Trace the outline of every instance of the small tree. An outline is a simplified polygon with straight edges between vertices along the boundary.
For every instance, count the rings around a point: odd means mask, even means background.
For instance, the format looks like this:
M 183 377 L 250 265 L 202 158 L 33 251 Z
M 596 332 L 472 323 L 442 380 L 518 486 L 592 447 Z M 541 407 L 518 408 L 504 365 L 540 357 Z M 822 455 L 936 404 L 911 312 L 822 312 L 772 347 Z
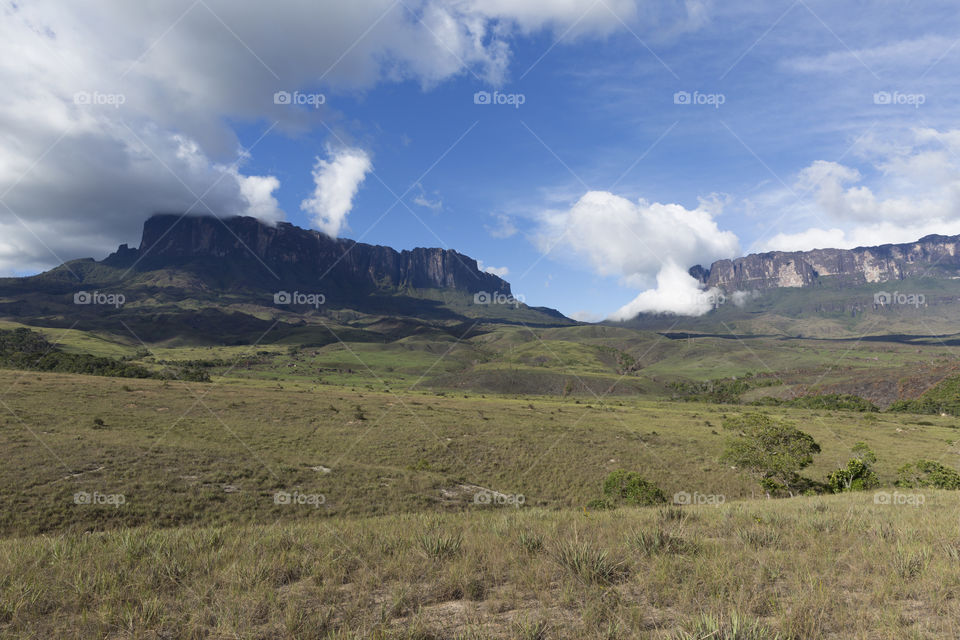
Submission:
M 868 490 L 879 486 L 879 481 L 871 466 L 876 462 L 876 456 L 865 442 L 857 442 L 851 450 L 854 456 L 850 459 L 845 467 L 836 470 L 828 476 L 827 483 L 833 493 Z
M 638 473 L 618 470 L 609 474 L 605 479 L 603 485 L 603 492 L 608 503 L 613 504 L 624 502 L 635 505 L 646 506 L 665 503 L 667 498 L 656 485 L 642 478 Z
M 820 447 L 811 436 L 797 429 L 792 423 L 774 420 L 765 414 L 747 414 L 725 420 L 723 424 L 724 429 L 737 432 L 727 438 L 725 450 L 720 459 L 752 472 L 765 490 L 777 493 L 785 492 L 791 496 L 805 482 L 798 472 L 813 462 L 813 455 L 820 452 Z

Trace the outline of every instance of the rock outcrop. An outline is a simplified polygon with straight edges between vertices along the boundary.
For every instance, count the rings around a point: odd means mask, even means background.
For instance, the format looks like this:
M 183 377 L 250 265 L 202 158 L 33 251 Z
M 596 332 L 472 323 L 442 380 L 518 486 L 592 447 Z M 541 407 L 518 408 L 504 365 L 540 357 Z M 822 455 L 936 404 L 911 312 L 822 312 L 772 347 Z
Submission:
M 808 251 L 752 254 L 731 260 L 718 260 L 706 269 L 698 264 L 688 271 L 706 287 L 718 287 L 726 291 L 758 290 L 785 287 L 811 287 L 830 283 L 842 287 L 899 280 L 916 277 L 957 277 L 960 273 L 960 236 L 929 235 L 913 243 L 883 245 L 850 249 L 819 249 Z

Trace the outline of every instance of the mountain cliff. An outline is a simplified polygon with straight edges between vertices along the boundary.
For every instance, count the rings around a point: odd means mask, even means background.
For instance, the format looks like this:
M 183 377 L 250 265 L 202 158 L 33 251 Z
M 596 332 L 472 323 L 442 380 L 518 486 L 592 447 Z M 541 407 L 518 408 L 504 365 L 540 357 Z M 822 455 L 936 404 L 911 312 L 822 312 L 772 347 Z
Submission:
M 692 267 L 688 272 L 706 287 L 718 287 L 728 292 L 793 287 L 814 287 L 828 284 L 843 287 L 923 277 L 953 278 L 960 274 L 960 236 L 929 235 L 915 242 L 848 249 L 818 249 L 807 251 L 751 254 L 743 257 L 716 261 L 707 269 L 699 265 Z
M 476 260 L 452 250 L 425 248 L 397 251 L 389 247 L 365 244 L 346 239 L 334 239 L 320 232 L 303 229 L 287 223 L 270 226 L 250 217 L 217 218 L 206 216 L 193 217 L 170 214 L 154 215 L 145 222 L 139 248 L 121 247 L 102 262 L 106 265 L 140 272 L 161 268 L 188 268 L 206 277 L 217 277 L 221 283 L 248 288 L 276 289 L 281 286 L 315 286 L 356 295 L 386 290 L 419 289 L 451 289 L 469 293 L 485 292 L 511 296 L 510 283 L 479 269 Z

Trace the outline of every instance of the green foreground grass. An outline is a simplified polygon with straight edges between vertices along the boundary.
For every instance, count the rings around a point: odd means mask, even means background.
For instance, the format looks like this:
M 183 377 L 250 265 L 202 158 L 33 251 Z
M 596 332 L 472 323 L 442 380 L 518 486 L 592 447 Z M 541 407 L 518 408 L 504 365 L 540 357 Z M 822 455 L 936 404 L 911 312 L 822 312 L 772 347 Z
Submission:
M 636 638 L 797 638 L 892 639 L 957 637 L 960 632 L 960 542 L 957 499 L 954 493 L 927 491 L 920 506 L 875 504 L 871 493 L 734 503 L 715 506 L 624 509 L 601 513 L 504 507 L 459 514 L 403 515 L 233 527 L 149 528 L 0 540 L 0 629 L 7 638 Z M 702 615 L 720 619 L 728 634 L 694 635 Z M 754 629 L 753 634 L 730 635 L 731 619 Z

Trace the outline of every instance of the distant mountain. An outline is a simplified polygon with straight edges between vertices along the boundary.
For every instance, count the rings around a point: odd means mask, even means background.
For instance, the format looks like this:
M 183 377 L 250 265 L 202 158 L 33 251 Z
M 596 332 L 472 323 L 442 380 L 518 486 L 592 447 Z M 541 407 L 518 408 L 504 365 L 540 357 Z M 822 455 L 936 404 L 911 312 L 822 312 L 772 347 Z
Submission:
M 389 247 L 359 243 L 346 239 L 336 239 L 318 231 L 308 230 L 283 222 L 271 226 L 251 217 L 216 218 L 208 216 L 185 216 L 163 214 L 153 216 L 145 222 L 140 247 L 134 250 L 124 245 L 103 261 L 104 265 L 147 271 L 165 268 L 191 269 L 203 278 L 218 277 L 222 284 L 270 289 L 299 286 L 319 287 L 329 297 L 341 291 L 351 297 L 388 290 L 421 289 L 452 289 L 472 294 L 480 292 L 511 296 L 510 284 L 497 276 L 481 271 L 474 259 L 454 251 L 436 248 L 420 248 L 399 252 Z
M 0 317 L 29 324 L 123 331 L 132 326 L 143 339 L 189 338 L 205 342 L 245 342 L 272 325 L 270 315 L 289 327 L 327 325 L 334 319 L 346 326 L 361 323 L 364 331 L 388 331 L 392 338 L 431 327 L 457 334 L 461 327 L 487 322 L 552 326 L 576 324 L 554 309 L 528 306 L 513 296 L 510 284 L 496 275 L 481 271 L 474 259 L 450 249 L 424 248 L 403 251 L 341 239 L 285 223 L 269 225 L 250 217 L 223 218 L 158 214 L 145 221 L 139 248 L 123 246 L 100 262 L 90 258 L 74 260 L 37 276 L 0 279 Z M 107 296 L 122 296 L 122 304 L 96 304 Z
M 866 336 L 906 336 L 921 333 L 946 345 L 960 340 L 956 330 L 960 324 L 960 236 L 929 235 L 915 242 L 848 249 L 817 249 L 808 251 L 759 253 L 713 263 L 707 268 L 697 264 L 688 270 L 704 289 L 719 288 L 723 294 L 707 294 L 714 307 L 702 316 L 644 313 L 622 323 L 607 322 L 614 325 L 681 335 L 685 333 L 726 335 L 743 334 L 795 337 L 848 338 Z
M 718 287 L 728 292 L 770 289 L 788 287 L 812 287 L 828 283 L 840 286 L 854 286 L 923 277 L 957 277 L 960 273 L 960 236 L 929 235 L 913 243 L 891 244 L 850 249 L 817 249 L 808 251 L 760 253 L 734 259 L 717 260 L 707 269 L 698 264 L 688 271 L 706 287 Z

